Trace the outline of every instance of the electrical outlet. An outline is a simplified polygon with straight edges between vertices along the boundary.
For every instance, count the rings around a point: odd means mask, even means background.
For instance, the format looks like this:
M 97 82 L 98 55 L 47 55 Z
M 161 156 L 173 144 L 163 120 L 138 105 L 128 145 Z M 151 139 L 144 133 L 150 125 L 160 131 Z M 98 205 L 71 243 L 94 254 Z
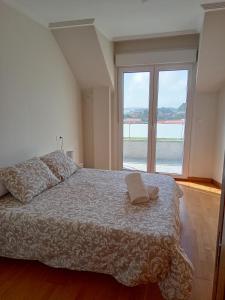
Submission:
M 64 144 L 64 140 L 63 136 L 59 136 L 58 141 L 59 146 L 61 150 L 63 150 Z

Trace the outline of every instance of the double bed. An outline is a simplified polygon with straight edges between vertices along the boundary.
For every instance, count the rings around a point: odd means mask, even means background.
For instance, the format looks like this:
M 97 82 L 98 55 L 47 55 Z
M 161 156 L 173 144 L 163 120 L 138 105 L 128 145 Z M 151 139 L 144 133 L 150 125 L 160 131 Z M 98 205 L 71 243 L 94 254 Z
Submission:
M 125 285 L 130 286 L 152 282 L 158 282 L 162 294 L 165 299 L 188 299 L 191 291 L 192 277 L 192 265 L 180 245 L 179 197 L 183 196 L 175 181 L 169 176 L 154 174 L 143 174 L 142 177 L 145 184 L 155 185 L 159 187 L 159 198 L 146 204 L 140 205 L 134 205 L 130 204 L 125 181 L 126 171 L 110 171 L 81 168 L 66 180 L 43 192 L 28 203 L 24 204 L 15 199 L 9 193 L 0 199 L 0 256 L 21 259 L 37 260 L 53 267 L 60 267 L 77 270 L 98 272 L 112 275 L 116 280 Z

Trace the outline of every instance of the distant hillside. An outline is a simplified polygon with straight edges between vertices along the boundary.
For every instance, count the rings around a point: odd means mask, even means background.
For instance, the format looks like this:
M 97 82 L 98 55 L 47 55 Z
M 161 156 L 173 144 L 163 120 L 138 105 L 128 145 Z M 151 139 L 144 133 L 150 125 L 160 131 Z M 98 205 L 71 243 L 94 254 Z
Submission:
M 162 107 L 158 108 L 158 113 L 157 117 L 158 121 L 165 120 L 176 120 L 185 119 L 186 107 L 186 103 L 182 103 L 178 108 L 166 107 Z M 129 108 L 131 109 L 126 108 L 124 114 L 124 119 L 140 119 L 142 122 L 147 123 L 148 121 L 148 109 L 144 108 Z
M 178 107 L 177 111 L 182 112 L 186 112 L 186 103 L 187 102 L 183 103 Z

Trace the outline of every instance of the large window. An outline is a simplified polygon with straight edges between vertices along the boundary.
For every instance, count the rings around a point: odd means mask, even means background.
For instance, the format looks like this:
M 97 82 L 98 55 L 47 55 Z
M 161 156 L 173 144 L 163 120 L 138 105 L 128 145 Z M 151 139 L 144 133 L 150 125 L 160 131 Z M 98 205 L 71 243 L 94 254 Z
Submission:
M 122 151 L 122 168 L 127 169 L 145 171 L 154 171 L 162 173 L 167 173 L 179 175 L 184 175 L 186 152 L 188 145 L 186 139 L 188 134 L 187 123 L 187 114 L 189 103 L 189 82 L 191 70 L 189 66 L 169 68 L 163 67 L 157 68 L 149 67 L 120 69 L 120 76 L 121 102 Z

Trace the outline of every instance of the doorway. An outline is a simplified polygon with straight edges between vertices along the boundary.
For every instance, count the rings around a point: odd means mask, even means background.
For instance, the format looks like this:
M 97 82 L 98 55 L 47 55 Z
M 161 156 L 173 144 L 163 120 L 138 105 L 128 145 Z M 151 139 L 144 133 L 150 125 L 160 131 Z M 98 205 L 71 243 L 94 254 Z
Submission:
M 192 65 L 177 65 L 175 66 L 158 66 L 119 68 L 119 75 L 120 121 L 120 167 L 124 169 L 171 174 L 180 177 L 186 177 L 188 172 L 190 129 L 191 97 L 191 81 Z

